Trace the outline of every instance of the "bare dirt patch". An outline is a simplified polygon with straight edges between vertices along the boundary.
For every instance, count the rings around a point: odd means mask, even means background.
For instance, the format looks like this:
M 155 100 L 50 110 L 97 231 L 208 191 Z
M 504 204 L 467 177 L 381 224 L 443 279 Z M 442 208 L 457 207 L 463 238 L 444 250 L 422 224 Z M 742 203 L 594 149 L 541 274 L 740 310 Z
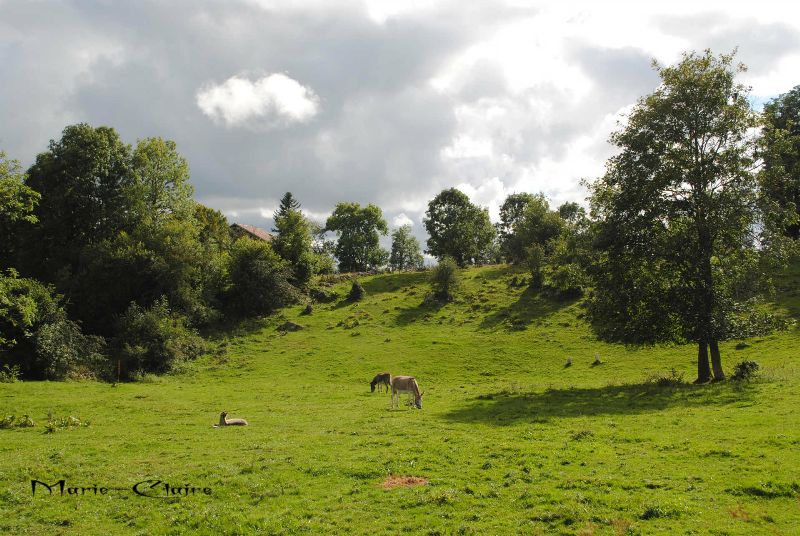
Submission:
M 414 486 L 427 485 L 428 481 L 427 479 L 422 477 L 408 476 L 390 475 L 382 482 L 381 486 L 385 489 L 393 489 L 399 487 L 409 487 Z

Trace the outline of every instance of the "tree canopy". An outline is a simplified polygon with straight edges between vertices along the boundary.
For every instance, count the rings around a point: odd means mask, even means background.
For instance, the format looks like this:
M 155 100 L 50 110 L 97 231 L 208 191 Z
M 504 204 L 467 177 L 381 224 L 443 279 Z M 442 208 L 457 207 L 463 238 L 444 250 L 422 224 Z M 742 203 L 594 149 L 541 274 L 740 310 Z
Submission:
M 488 258 L 497 232 L 491 223 L 486 209 L 474 205 L 464 193 L 454 187 L 441 192 L 429 202 L 424 224 L 429 235 L 427 252 L 441 260 L 446 256 L 452 257 L 459 266 L 479 263 Z
M 770 214 L 783 229 L 786 235 L 794 239 L 800 238 L 800 85 L 766 104 L 763 111 L 763 129 L 760 141 L 759 153 L 763 160 L 763 167 L 760 174 L 761 186 L 766 199 L 772 204 Z
M 423 264 L 423 258 L 418 240 L 411 233 L 411 225 L 404 225 L 396 229 L 392 234 L 392 240 L 391 253 L 389 263 L 392 268 L 398 270 L 406 270 L 414 268 L 420 268 Z
M 388 234 L 388 226 L 379 207 L 372 204 L 363 207 L 358 203 L 349 202 L 337 204 L 331 216 L 327 220 L 325 230 L 337 232 L 338 238 L 335 248 L 335 254 L 339 264 L 339 270 L 343 272 L 365 271 L 383 264 L 388 260 L 388 253 L 379 246 L 379 236 Z
M 655 92 L 639 100 L 627 119 L 627 124 L 610 138 L 620 153 L 608 160 L 606 173 L 592 185 L 592 212 L 597 221 L 597 254 L 592 272 L 596 286 L 590 312 L 602 337 L 639 343 L 663 340 L 688 340 L 698 343 L 698 381 L 705 382 L 712 376 L 707 357 L 710 349 L 715 380 L 724 378 L 717 341 L 727 339 L 735 300 L 745 297 L 758 256 L 767 252 L 756 250 L 759 217 L 750 130 L 757 122 L 747 99 L 748 90 L 735 79 L 746 67 L 733 64 L 734 54 L 715 56 L 706 50 L 704 54 L 686 53 L 680 62 L 670 67 L 655 66 L 662 82 Z

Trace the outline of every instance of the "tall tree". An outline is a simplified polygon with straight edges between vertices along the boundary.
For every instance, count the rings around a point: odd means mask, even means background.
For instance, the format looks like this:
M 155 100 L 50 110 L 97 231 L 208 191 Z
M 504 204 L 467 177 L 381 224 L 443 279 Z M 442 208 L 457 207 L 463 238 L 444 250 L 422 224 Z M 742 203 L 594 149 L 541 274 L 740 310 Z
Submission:
M 761 187 L 766 199 L 773 204 L 770 214 L 784 229 L 785 234 L 794 239 L 800 238 L 800 85 L 766 104 L 763 111 L 763 127 L 760 142 L 760 155 L 764 161 L 760 176 Z
M 746 67 L 733 64 L 734 54 L 715 57 L 708 49 L 704 54 L 686 53 L 678 64 L 666 68 L 654 64 L 662 82 L 655 92 L 639 100 L 629 116 L 626 125 L 609 139 L 621 151 L 607 162 L 607 172 L 592 185 L 592 211 L 597 221 L 597 260 L 593 271 L 595 290 L 590 312 L 602 336 L 638 343 L 665 340 L 690 340 L 698 344 L 698 383 L 711 379 L 708 356 L 710 350 L 714 379 L 724 379 L 718 342 L 728 337 L 734 301 L 743 291 L 742 280 L 761 252 L 755 248 L 759 219 L 751 142 L 747 132 L 757 123 L 747 99 L 747 89 L 735 80 Z
M 489 219 L 488 211 L 473 204 L 464 193 L 454 187 L 441 192 L 429 202 L 424 223 L 429 236 L 427 243 L 428 253 L 440 259 L 446 256 L 452 257 L 459 266 L 479 262 L 488 256 L 487 251 L 492 245 L 496 232 Z
M 515 228 L 521 219 L 526 208 L 533 203 L 546 203 L 543 194 L 534 195 L 529 193 L 513 193 L 508 196 L 501 206 L 499 211 L 500 221 L 497 225 L 501 251 L 508 263 L 519 263 L 525 259 L 525 249 L 529 244 L 523 243 L 515 232 Z
M 79 267 L 81 253 L 86 246 L 112 236 L 120 229 L 129 212 L 126 202 L 124 186 L 131 176 L 131 148 L 123 143 L 114 129 L 107 127 L 94 128 L 84 123 L 65 127 L 60 140 L 51 140 L 49 150 L 38 155 L 28 174 L 27 185 L 41 194 L 41 200 L 34 213 L 39 221 L 25 237 L 23 267 L 26 273 L 43 280 L 56 283 L 61 292 L 68 291 L 71 276 Z
M 338 203 L 326 223 L 326 230 L 335 232 L 339 235 L 334 251 L 339 263 L 339 270 L 343 272 L 356 271 L 364 271 L 380 265 L 387 260 L 388 255 L 379 245 L 379 236 L 388 234 L 388 227 L 380 208 L 372 204 L 362 208 L 359 203 Z
M 396 229 L 392 234 L 392 242 L 391 253 L 389 261 L 390 266 L 396 270 L 404 270 L 421 267 L 423 264 L 423 257 L 421 253 L 421 249 L 417 238 L 411 234 L 411 225 L 404 225 Z
M 283 196 L 278 209 L 274 214 L 275 227 L 273 231 L 278 233 L 272 244 L 274 249 L 281 257 L 289 262 L 292 267 L 295 282 L 300 286 L 305 285 L 313 274 L 314 263 L 312 257 L 312 238 L 310 224 L 300 210 L 300 204 L 293 196 L 289 191 Z

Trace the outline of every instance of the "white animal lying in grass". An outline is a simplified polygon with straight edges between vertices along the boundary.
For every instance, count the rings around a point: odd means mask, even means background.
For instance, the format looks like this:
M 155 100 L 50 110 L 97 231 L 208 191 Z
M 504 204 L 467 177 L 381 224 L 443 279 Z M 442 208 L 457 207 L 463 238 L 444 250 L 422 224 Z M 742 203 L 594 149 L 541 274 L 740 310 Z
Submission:
M 220 419 L 218 424 L 213 425 L 213 427 L 234 426 L 245 426 L 249 423 L 244 419 L 237 418 L 233 419 L 227 419 L 227 412 L 223 411 L 220 415 Z

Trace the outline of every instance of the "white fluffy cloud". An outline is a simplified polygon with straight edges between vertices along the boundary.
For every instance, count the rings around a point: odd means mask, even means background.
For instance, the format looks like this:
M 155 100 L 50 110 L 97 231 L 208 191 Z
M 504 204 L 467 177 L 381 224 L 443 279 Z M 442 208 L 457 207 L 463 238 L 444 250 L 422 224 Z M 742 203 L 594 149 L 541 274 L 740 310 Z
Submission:
M 400 213 L 392 219 L 393 226 L 398 228 L 405 225 L 413 226 L 414 224 L 413 220 L 404 213 Z
M 252 81 L 243 76 L 233 76 L 221 84 L 207 84 L 196 93 L 196 104 L 208 117 L 229 127 L 245 125 L 264 125 L 271 126 L 307 122 L 319 112 L 319 99 L 314 91 L 282 73 L 274 73 Z

